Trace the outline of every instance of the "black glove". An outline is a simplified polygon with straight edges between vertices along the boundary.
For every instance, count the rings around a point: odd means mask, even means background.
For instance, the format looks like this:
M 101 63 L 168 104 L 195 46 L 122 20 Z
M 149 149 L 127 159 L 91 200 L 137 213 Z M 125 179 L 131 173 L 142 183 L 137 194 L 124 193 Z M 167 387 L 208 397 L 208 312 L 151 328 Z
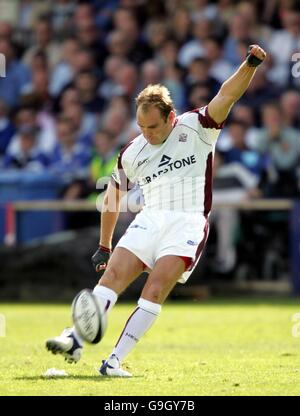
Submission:
M 111 254 L 111 250 L 103 246 L 99 245 L 99 247 L 92 257 L 91 259 L 92 261 L 93 267 L 95 268 L 96 272 L 99 272 L 104 271 L 107 266 Z M 102 266 L 102 268 L 99 267 Z
M 250 45 L 247 52 L 246 59 L 248 66 L 252 67 L 256 67 L 262 63 L 263 61 L 252 54 L 251 55 L 251 51 L 254 45 Z

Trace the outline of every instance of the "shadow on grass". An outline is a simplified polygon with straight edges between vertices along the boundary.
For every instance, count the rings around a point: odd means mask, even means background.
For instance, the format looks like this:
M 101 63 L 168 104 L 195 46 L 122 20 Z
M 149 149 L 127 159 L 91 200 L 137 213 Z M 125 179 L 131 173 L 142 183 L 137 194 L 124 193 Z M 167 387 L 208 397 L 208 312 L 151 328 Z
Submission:
M 119 379 L 123 379 L 128 380 L 128 378 L 126 377 L 109 377 L 97 376 L 79 375 L 57 376 L 50 376 L 52 377 L 46 376 L 41 375 L 39 376 L 31 376 L 15 377 L 14 380 L 23 381 L 37 381 L 42 380 L 40 381 L 63 380 L 61 381 L 70 380 L 90 381 L 101 382 L 107 382 L 113 380 Z M 141 376 L 132 376 L 131 379 L 133 379 L 144 378 L 144 377 L 140 375 Z

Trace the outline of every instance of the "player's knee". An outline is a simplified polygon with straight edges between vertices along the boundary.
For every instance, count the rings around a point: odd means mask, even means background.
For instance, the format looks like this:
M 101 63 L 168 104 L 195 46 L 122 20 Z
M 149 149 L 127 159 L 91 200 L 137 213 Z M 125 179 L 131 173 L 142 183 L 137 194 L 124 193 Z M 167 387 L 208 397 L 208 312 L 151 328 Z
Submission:
M 152 284 L 147 290 L 147 300 L 148 300 L 154 303 L 160 303 L 163 297 L 164 291 L 162 286 L 158 284 Z
M 102 282 L 108 281 L 111 283 L 117 282 L 118 280 L 118 275 L 116 270 L 114 266 L 108 266 L 105 271 L 102 277 L 100 278 L 99 283 L 104 283 Z

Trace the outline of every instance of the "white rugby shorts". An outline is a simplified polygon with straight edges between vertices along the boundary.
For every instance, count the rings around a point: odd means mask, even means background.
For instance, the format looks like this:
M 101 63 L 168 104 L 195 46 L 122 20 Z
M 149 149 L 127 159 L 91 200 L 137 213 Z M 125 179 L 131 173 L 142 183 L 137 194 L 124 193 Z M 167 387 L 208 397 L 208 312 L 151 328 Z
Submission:
M 146 271 L 152 270 L 157 260 L 162 257 L 168 255 L 174 255 L 188 257 L 192 258 L 192 264 L 180 278 L 177 282 L 185 283 L 190 276 L 198 262 L 201 255 L 208 236 L 209 227 L 207 218 L 201 213 L 172 211 L 164 210 L 149 210 L 144 208 L 135 218 L 119 241 L 116 247 L 122 247 L 127 249 L 137 256 L 147 267 Z

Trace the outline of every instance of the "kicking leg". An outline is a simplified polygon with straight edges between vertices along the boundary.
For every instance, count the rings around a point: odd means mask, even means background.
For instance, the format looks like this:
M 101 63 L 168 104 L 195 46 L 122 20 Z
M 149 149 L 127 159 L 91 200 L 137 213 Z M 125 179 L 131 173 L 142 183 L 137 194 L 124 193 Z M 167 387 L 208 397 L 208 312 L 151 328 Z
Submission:
M 144 263 L 132 253 L 126 249 L 118 246 L 114 251 L 109 261 L 106 269 L 103 275 L 94 289 L 93 293 L 101 302 L 104 306 L 106 313 L 110 311 L 116 302 L 119 294 L 136 278 L 141 274 L 144 268 Z M 83 341 L 74 328 L 66 328 L 59 337 L 50 338 L 46 342 L 46 348 L 54 354 L 61 354 L 70 363 L 79 361 L 82 353 L 83 345 Z
M 135 346 L 139 340 L 151 327 L 159 314 L 161 310 L 161 305 L 165 300 L 186 268 L 186 265 L 182 258 L 177 256 L 164 256 L 157 261 L 145 284 L 137 307 L 133 312 L 127 321 L 118 341 L 108 360 L 104 361 L 99 371 L 103 375 L 128 377 L 132 375 L 120 368 L 120 364 L 127 355 Z

